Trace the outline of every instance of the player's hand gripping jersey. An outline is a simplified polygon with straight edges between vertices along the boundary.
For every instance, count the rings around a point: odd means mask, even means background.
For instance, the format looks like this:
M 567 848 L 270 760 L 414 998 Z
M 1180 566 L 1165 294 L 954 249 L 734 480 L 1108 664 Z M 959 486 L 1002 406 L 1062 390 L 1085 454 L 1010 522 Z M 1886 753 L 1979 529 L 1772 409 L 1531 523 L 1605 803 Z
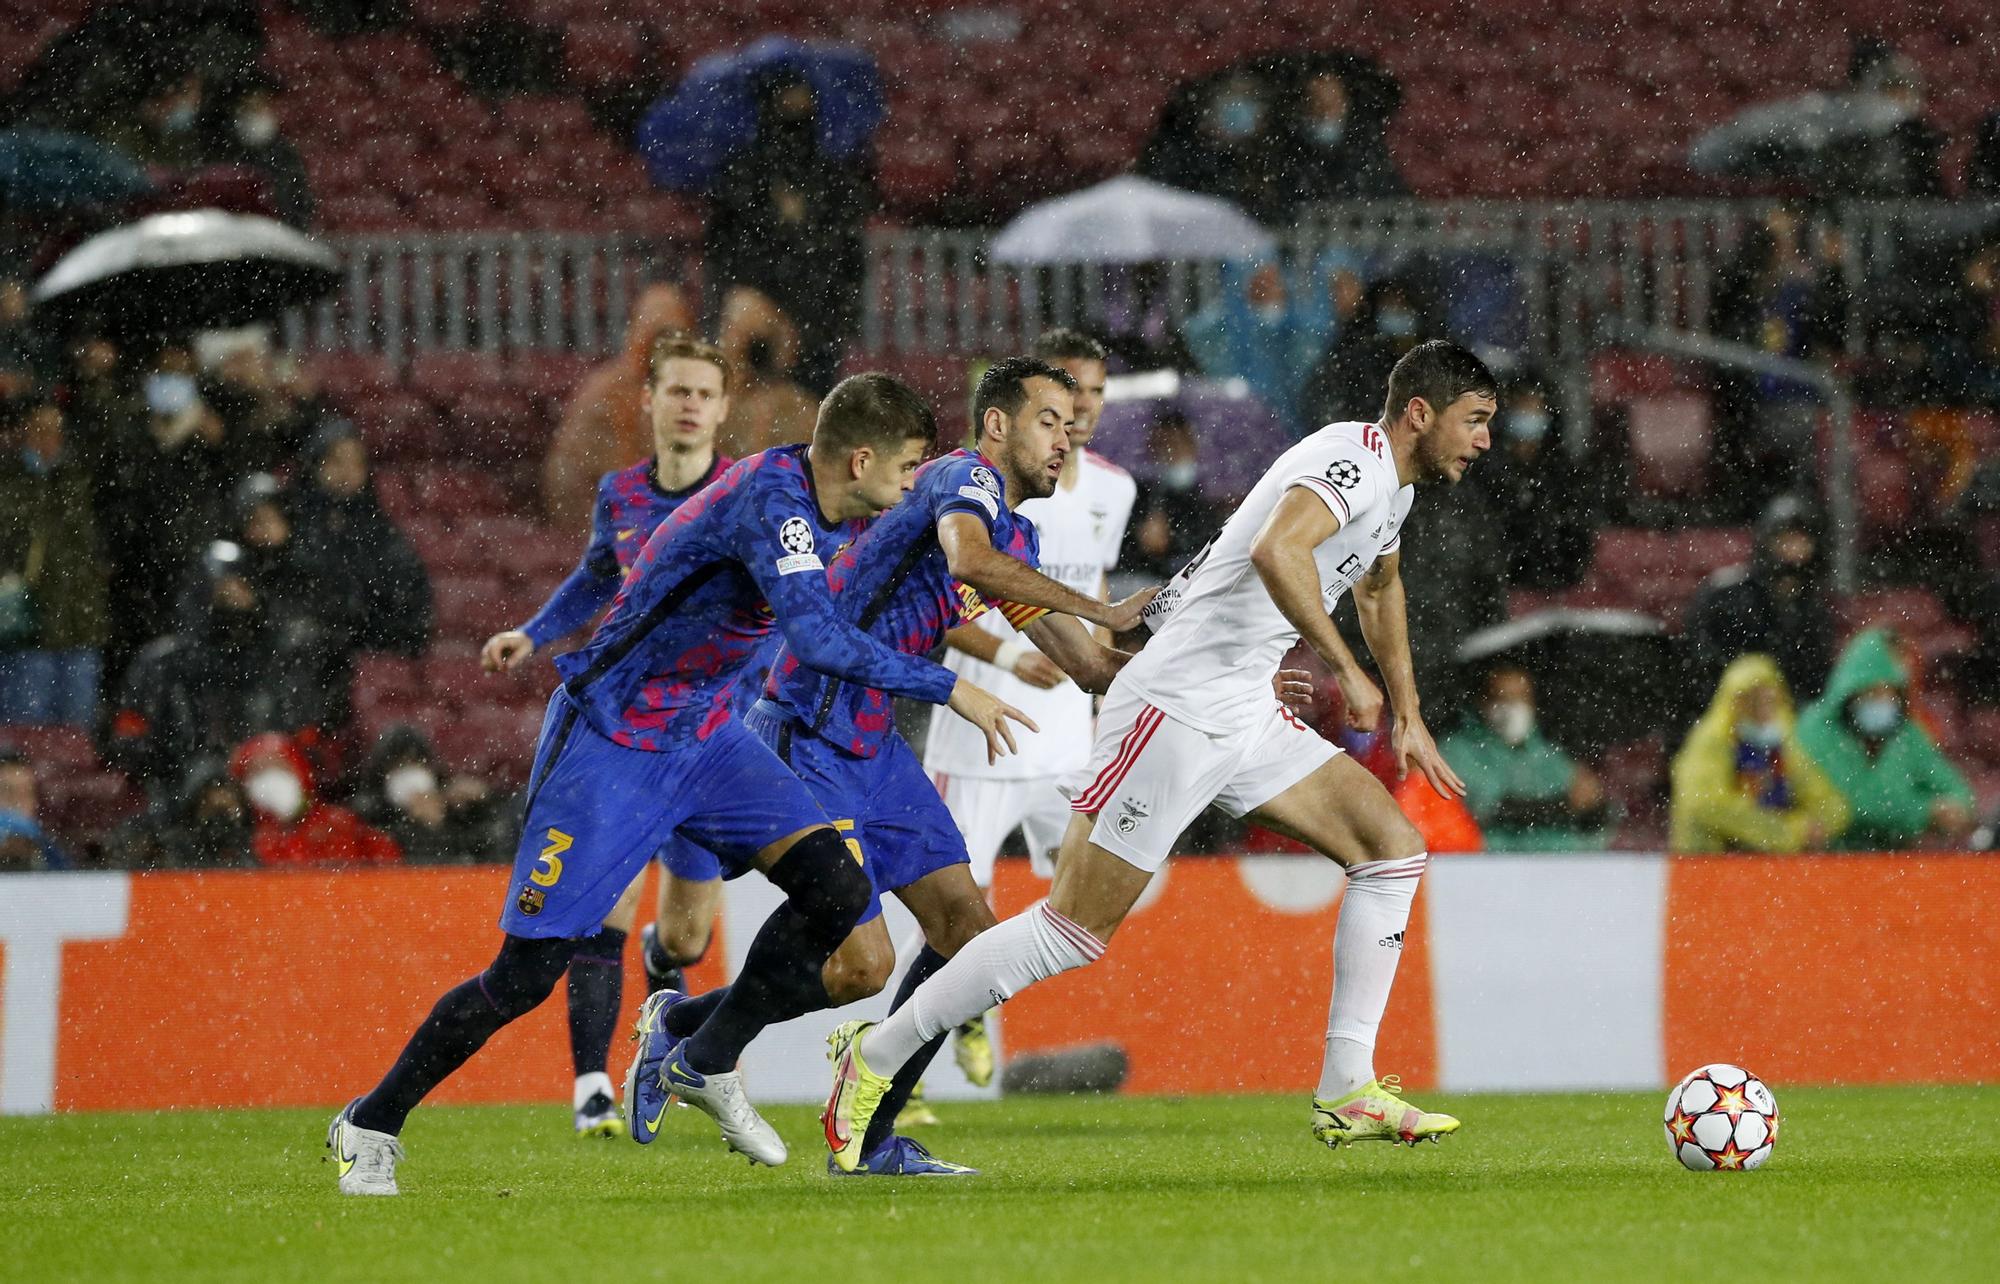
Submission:
M 586 647 L 555 660 L 568 691 L 596 730 L 619 745 L 646 750 L 666 750 L 706 738 L 730 716 L 733 689 L 778 626 L 792 654 L 805 664 L 871 683 L 895 694 L 937 703 L 948 701 L 956 677 L 941 666 L 862 637 L 837 617 L 822 558 L 853 540 L 867 524 L 861 519 L 829 524 L 820 514 L 804 445 L 779 447 L 739 461 L 657 527 L 647 541 L 606 617 Z
M 1296 486 L 1320 499 L 1341 523 L 1338 530 L 1313 551 L 1328 613 L 1379 557 L 1396 550 L 1414 489 L 1399 483 L 1386 436 L 1376 424 L 1345 421 L 1322 428 L 1281 455 L 1208 546 L 1178 573 L 1147 608 L 1146 619 L 1156 635 L 1122 671 L 1117 682 L 1184 723 L 1214 735 L 1242 730 L 1269 714 L 1272 676 L 1300 637 L 1273 600 L 1250 560 L 1251 544 L 1285 494 Z
M 653 457 L 622 470 L 606 473 L 599 479 L 590 540 L 580 563 L 523 629 L 538 650 L 582 627 L 614 598 L 626 572 L 630 570 L 653 530 L 685 502 L 720 476 L 732 461 L 718 454 L 704 477 L 682 491 L 662 491 L 657 484 Z
M 951 577 L 936 526 L 947 513 L 969 512 L 984 524 L 994 548 L 1038 568 L 1039 545 L 1033 523 L 1007 508 L 1000 474 L 976 452 L 960 449 L 921 468 L 912 493 L 835 558 L 828 574 L 840 616 L 885 646 L 918 657 L 940 646 L 948 629 L 997 608 L 1018 628 L 1047 612 L 1002 602 L 989 602 Z M 901 693 L 867 681 L 846 681 L 819 671 L 789 638 L 772 665 L 769 693 L 773 702 L 816 735 L 854 756 L 872 757 L 894 725 L 892 696 Z M 942 704 L 949 696 L 948 688 L 941 697 L 921 697 Z

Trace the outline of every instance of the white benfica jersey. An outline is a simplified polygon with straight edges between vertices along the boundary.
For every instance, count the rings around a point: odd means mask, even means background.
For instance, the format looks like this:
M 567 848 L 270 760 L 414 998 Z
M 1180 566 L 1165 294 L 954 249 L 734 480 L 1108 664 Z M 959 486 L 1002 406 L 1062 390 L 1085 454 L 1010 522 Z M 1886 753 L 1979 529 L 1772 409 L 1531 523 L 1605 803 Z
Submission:
M 1039 735 L 1014 728 L 1019 752 L 988 765 L 984 735 L 966 719 L 940 714 L 931 718 L 924 759 L 928 772 L 987 779 L 1029 779 L 1057 776 L 1082 767 L 1088 756 L 1092 732 L 1092 698 L 1069 680 L 1052 689 L 1035 688 L 1005 670 L 951 648 L 944 663 L 970 681 L 1026 713 L 1041 728 Z M 1052 496 L 1022 502 L 1017 512 L 1031 519 L 1038 530 L 1042 573 L 1076 591 L 1096 598 L 1106 574 L 1114 568 L 1136 497 L 1136 485 L 1129 473 L 1086 449 L 1079 452 L 1070 465 L 1080 469 L 1075 489 L 1058 488 Z M 977 616 L 976 625 L 1006 640 L 1019 635 L 995 610 Z
M 1268 716 L 1273 700 L 1272 679 L 1282 660 L 1301 636 L 1278 608 L 1250 560 L 1252 542 L 1285 494 L 1296 486 L 1322 500 L 1340 522 L 1339 529 L 1313 551 L 1327 613 L 1380 556 L 1395 550 L 1414 495 L 1411 486 L 1400 485 L 1383 430 L 1371 423 L 1345 422 L 1325 426 L 1284 453 L 1263 476 L 1210 545 L 1174 577 L 1146 611 L 1155 635 L 1116 679 L 1117 689 L 1136 691 L 1147 703 L 1197 729 L 1217 736 L 1243 730 Z

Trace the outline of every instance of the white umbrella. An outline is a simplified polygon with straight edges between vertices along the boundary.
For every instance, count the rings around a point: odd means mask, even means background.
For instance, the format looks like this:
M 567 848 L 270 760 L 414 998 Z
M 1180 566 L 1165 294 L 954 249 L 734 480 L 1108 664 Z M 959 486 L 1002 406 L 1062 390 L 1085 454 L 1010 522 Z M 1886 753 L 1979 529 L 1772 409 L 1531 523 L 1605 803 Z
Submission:
M 1717 174 L 1779 172 L 1812 164 L 1837 141 L 1883 137 L 1916 114 L 1912 105 L 1875 92 L 1832 93 L 1811 92 L 1798 97 L 1755 105 L 1702 135 L 1690 147 L 1689 164 L 1694 171 Z
M 994 261 L 1019 264 L 1095 264 L 1246 259 L 1268 255 L 1275 250 L 1274 238 L 1233 203 L 1220 198 L 1190 192 L 1128 174 L 1027 209 L 1004 228 L 989 247 Z
M 159 214 L 92 236 L 65 255 L 35 286 L 34 299 L 58 311 L 99 313 L 127 328 L 181 329 L 231 326 L 271 317 L 292 306 L 319 298 L 339 285 L 339 261 L 334 251 L 287 224 L 257 216 L 202 210 Z

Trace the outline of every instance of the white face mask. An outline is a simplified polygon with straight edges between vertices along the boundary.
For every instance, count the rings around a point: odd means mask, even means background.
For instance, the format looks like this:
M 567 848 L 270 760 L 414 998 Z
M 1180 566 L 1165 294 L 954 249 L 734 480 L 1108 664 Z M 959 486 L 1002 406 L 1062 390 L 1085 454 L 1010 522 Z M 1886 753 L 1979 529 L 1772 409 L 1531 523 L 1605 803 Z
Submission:
M 1198 464 L 1193 461 L 1180 461 L 1166 466 L 1161 472 L 1160 477 L 1165 488 L 1179 492 L 1189 491 L 1195 488 L 1199 478 Z
M 245 781 L 245 792 L 252 804 L 261 810 L 281 820 L 294 819 L 304 807 L 304 791 L 302 783 L 296 774 L 282 767 L 268 767 L 255 772 Z
M 1489 706 L 1486 717 L 1487 723 L 1494 733 L 1510 746 L 1518 746 L 1525 742 L 1535 725 L 1535 712 L 1531 705 L 1518 701 L 1505 701 Z
M 384 778 L 384 792 L 389 801 L 399 808 L 407 808 L 411 801 L 422 794 L 435 792 L 438 784 L 436 776 L 429 767 L 418 763 L 412 763 L 393 769 Z
M 1776 749 L 1784 743 L 1784 724 L 1776 719 L 1762 721 L 1745 721 L 1737 726 L 1738 737 L 1743 743 L 1759 749 Z
M 238 116 L 236 124 L 238 138 L 245 144 L 251 146 L 262 146 L 271 142 L 278 134 L 278 120 L 273 113 L 258 111 Z

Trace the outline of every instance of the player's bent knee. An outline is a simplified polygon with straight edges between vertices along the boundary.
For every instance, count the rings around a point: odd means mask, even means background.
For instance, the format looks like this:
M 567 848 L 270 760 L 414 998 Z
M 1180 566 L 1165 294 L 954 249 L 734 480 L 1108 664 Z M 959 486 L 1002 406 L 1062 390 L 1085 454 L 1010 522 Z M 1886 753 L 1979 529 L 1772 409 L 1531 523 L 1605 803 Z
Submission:
M 686 967 L 698 962 L 706 955 L 712 936 L 712 927 L 708 924 L 695 925 L 682 923 L 666 924 L 660 934 L 662 947 L 678 966 Z
M 771 865 L 766 875 L 787 897 L 794 908 L 820 928 L 839 931 L 834 943 L 848 934 L 868 907 L 873 890 L 866 874 L 850 855 L 836 832 L 829 827 L 810 830 Z
M 886 986 L 893 972 L 894 956 L 892 949 L 849 949 L 843 945 L 828 961 L 821 975 L 829 999 L 837 1006 L 857 1002 L 879 994 Z

